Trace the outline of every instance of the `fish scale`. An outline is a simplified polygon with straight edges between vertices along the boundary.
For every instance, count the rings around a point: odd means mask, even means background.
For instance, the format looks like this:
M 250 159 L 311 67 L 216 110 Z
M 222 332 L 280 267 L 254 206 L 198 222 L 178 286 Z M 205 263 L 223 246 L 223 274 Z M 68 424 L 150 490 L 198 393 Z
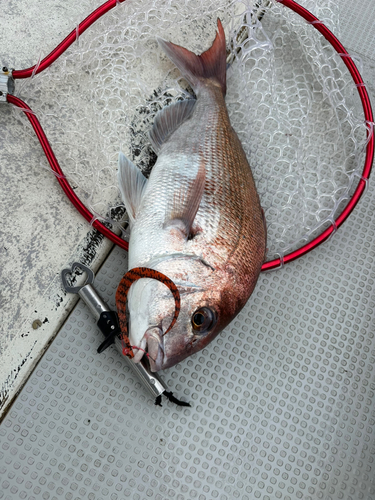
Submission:
M 120 162 L 120 186 L 124 195 L 124 201 L 132 219 L 129 247 L 129 266 L 155 269 L 169 277 L 178 287 L 181 297 L 180 315 L 170 332 L 164 333 L 175 312 L 173 295 L 155 280 L 140 280 L 131 287 L 128 297 L 130 320 L 130 343 L 148 351 L 152 370 L 166 369 L 207 345 L 238 313 L 251 295 L 259 275 L 265 254 L 266 232 L 263 215 L 251 170 L 240 142 L 230 123 L 225 104 L 225 36 L 219 20 L 218 33 L 211 49 L 199 56 L 168 42 L 159 41 L 162 48 L 190 82 L 197 96 L 196 102 L 176 103 L 158 113 L 150 136 L 159 157 L 148 180 L 139 179 L 137 195 L 127 191 L 125 168 L 133 178 L 142 175 L 128 160 Z
M 238 164 L 245 159 L 237 153 L 232 148 L 227 150 L 224 146 L 230 142 L 231 135 L 235 137 L 225 111 L 215 120 L 205 116 L 206 103 L 194 111 L 194 115 L 176 131 L 172 141 L 166 145 L 162 157 L 157 163 L 152 171 L 139 213 L 142 223 L 133 229 L 144 231 L 145 226 L 151 230 L 156 226 L 161 229 L 165 221 L 170 201 L 177 190 L 186 191 L 194 178 L 187 176 L 189 170 L 193 174 L 198 170 L 199 158 L 187 165 L 191 153 L 192 145 L 196 144 L 199 137 L 204 137 L 202 152 L 206 169 L 206 187 L 196 218 L 196 223 L 204 229 L 203 241 L 182 242 L 192 251 L 201 252 L 201 246 L 211 245 L 216 247 L 223 238 L 226 242 L 225 251 L 232 252 L 238 240 L 238 236 L 241 226 L 242 211 L 251 211 L 251 204 L 244 202 L 244 196 L 238 193 L 237 187 L 240 183 L 238 172 Z M 129 253 L 136 258 L 131 260 L 131 266 L 144 264 L 156 254 L 170 252 L 171 249 L 163 234 L 157 233 L 155 241 L 150 235 L 142 243 L 141 248 Z M 253 183 L 250 169 L 246 162 L 241 178 L 243 184 Z M 219 265 L 223 258 L 222 254 L 216 254 L 219 260 L 213 265 Z M 230 224 L 220 224 L 223 218 L 229 220 Z M 227 122 L 226 133 L 222 131 L 224 122 Z M 197 131 L 196 122 L 204 124 Z M 185 162 L 175 160 L 182 157 L 186 158 Z M 219 134 L 211 133 L 218 128 Z M 211 115 L 214 119 L 212 110 L 214 102 L 211 106 Z M 234 176 L 235 183 L 231 182 Z M 219 205 L 220 211 L 216 210 Z

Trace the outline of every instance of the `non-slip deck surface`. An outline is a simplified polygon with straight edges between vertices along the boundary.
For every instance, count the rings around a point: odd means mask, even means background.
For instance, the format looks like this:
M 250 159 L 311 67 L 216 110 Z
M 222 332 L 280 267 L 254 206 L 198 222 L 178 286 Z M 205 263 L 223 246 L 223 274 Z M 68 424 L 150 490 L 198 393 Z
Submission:
M 262 274 L 252 299 L 239 316 L 207 349 L 162 374 L 170 389 L 193 406 L 183 410 L 164 400 L 162 408 L 157 407 L 127 370 L 121 357 L 113 347 L 100 355 L 95 353 L 102 336 L 84 304 L 79 303 L 32 375 L 0 427 L 0 498 L 8 500 L 23 499 L 191 499 L 330 499 L 373 500 L 375 496 L 374 471 L 375 450 L 374 429 L 375 356 L 374 313 L 374 249 L 375 222 L 371 216 L 374 200 L 369 193 L 343 229 L 328 243 L 303 259 L 273 273 Z M 98 274 L 96 284 L 99 293 L 113 305 L 116 287 L 126 267 L 126 255 L 116 247 Z

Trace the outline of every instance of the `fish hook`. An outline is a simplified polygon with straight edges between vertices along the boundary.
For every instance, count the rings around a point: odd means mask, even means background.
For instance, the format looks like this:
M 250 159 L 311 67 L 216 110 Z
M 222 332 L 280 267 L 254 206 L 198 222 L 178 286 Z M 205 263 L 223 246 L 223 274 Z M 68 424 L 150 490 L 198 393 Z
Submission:
M 131 346 L 128 335 L 126 311 L 126 306 L 127 296 L 130 288 L 133 283 L 142 278 L 148 278 L 155 279 L 163 283 L 170 289 L 175 301 L 175 314 L 169 327 L 163 335 L 166 335 L 172 328 L 176 322 L 180 311 L 180 295 L 176 286 L 172 280 L 162 273 L 153 269 L 142 267 L 138 267 L 130 270 L 124 275 L 116 291 L 116 303 L 118 312 L 120 328 L 121 330 L 120 338 L 123 348 L 123 354 L 132 358 L 134 357 L 133 348 L 136 346 Z

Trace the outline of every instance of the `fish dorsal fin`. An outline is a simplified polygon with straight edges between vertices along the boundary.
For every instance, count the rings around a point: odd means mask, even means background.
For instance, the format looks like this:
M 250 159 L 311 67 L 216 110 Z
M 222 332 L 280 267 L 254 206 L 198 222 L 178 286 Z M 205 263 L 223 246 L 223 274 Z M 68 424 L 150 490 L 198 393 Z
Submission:
M 202 199 L 205 185 L 205 167 L 203 162 L 201 162 L 197 175 L 193 182 L 185 194 L 181 190 L 175 195 L 172 208 L 169 216 L 164 225 L 164 228 L 175 227 L 179 229 L 186 240 L 194 237 L 192 230 L 194 221 Z
M 185 99 L 187 100 L 179 101 L 164 108 L 158 112 L 155 118 L 152 130 L 149 135 L 155 153 L 158 154 L 162 146 L 184 121 L 185 122 L 190 115 L 195 105 L 196 101 L 195 99 Z
M 133 224 L 135 220 L 140 203 L 143 195 L 147 180 L 139 169 L 122 153 L 120 153 L 118 163 L 118 177 L 119 187 L 126 210 L 129 216 L 130 223 Z
M 226 47 L 225 34 L 220 19 L 217 19 L 217 26 L 218 30 L 214 41 L 211 47 L 200 55 L 197 55 L 185 48 L 159 38 L 157 40 L 163 50 L 172 62 L 176 65 L 183 75 L 191 84 L 195 89 L 203 79 L 210 79 L 216 81 L 220 86 L 224 96 L 226 93 Z

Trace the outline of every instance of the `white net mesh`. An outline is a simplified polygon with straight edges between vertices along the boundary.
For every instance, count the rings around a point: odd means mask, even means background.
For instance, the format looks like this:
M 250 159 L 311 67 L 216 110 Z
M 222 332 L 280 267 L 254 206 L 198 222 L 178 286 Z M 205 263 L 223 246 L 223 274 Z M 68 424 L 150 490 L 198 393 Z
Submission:
M 155 37 L 160 36 L 200 53 L 211 45 L 215 33 L 217 16 L 221 18 L 226 31 L 229 63 L 227 104 L 233 126 L 239 135 L 254 173 L 268 225 L 268 260 L 284 255 L 310 241 L 332 223 L 342 210 L 361 176 L 366 140 L 366 125 L 356 87 L 341 58 L 315 29 L 290 10 L 275 2 L 264 2 L 262 11 L 257 4 L 250 7 L 246 1 L 161 1 L 138 0 L 120 4 L 96 23 L 48 70 L 18 86 L 18 93 L 33 109 L 40 119 L 62 168 L 86 206 L 100 219 L 110 221 L 121 205 L 116 177 L 118 153 L 120 149 L 147 173 L 156 160 L 147 135 L 157 111 L 169 103 L 188 96 L 189 87 L 158 47 Z M 337 33 L 338 13 L 334 0 L 327 0 L 321 8 L 316 0 L 306 1 L 302 3 Z M 257 20 L 263 11 L 262 21 Z

